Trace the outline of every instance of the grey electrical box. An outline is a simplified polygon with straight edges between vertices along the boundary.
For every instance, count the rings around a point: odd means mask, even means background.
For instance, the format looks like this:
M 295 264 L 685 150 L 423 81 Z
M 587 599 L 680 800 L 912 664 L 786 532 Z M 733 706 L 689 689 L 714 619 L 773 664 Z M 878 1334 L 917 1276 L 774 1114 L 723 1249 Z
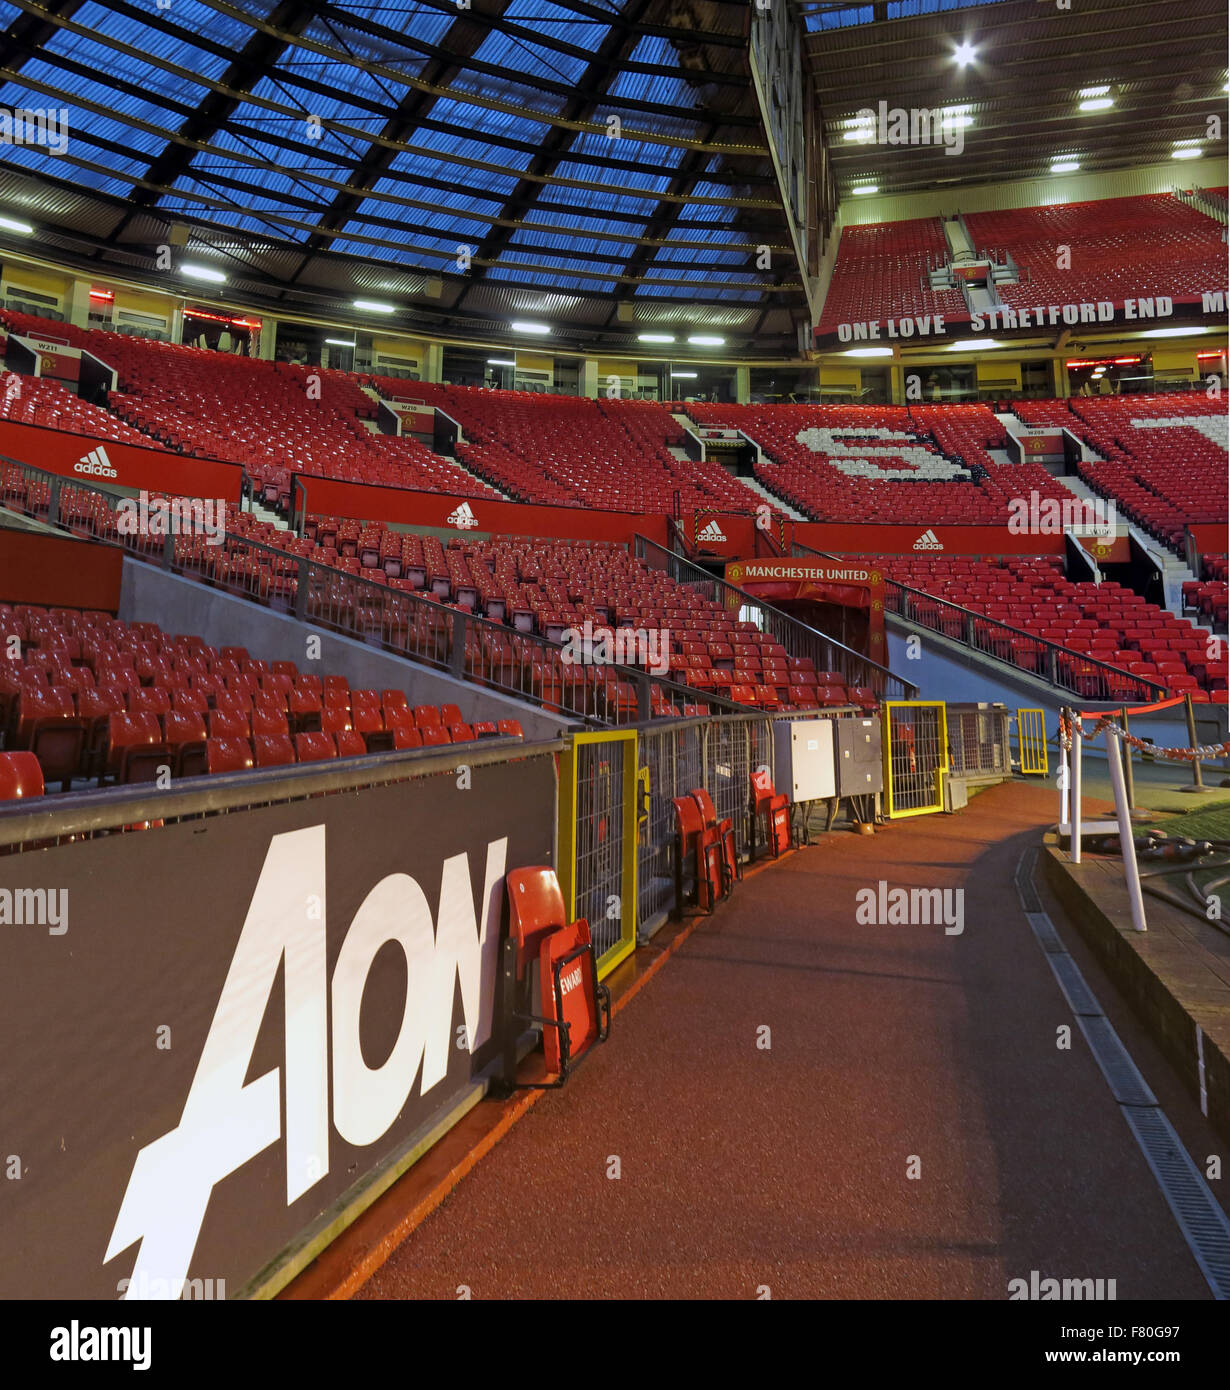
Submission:
M 835 756 L 832 729 L 835 721 L 830 718 L 774 722 L 775 790 L 787 795 L 792 803 L 804 802 L 836 796 Z
M 877 793 L 882 790 L 881 722 L 875 718 L 854 718 L 838 717 L 833 721 L 836 746 L 837 795 L 844 797 Z

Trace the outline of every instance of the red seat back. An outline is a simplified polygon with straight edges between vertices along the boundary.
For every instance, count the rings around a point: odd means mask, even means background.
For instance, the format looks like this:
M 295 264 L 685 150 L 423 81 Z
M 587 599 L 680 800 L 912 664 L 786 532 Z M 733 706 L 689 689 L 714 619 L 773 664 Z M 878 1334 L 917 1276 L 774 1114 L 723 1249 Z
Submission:
M 33 753 L 24 751 L 0 752 L 0 801 L 44 796 L 44 781 L 41 766 Z

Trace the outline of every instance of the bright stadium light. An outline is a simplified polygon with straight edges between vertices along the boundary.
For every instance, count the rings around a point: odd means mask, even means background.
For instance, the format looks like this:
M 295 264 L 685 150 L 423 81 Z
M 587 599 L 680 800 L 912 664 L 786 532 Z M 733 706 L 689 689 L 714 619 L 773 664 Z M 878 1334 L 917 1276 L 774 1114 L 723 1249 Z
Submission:
M 1112 98 L 1106 97 L 1101 97 L 1092 99 L 1082 100 L 1079 104 L 1079 109 L 1083 112 L 1091 112 L 1104 110 L 1113 107 L 1114 103 Z
M 724 337 L 709 335 L 690 335 L 687 340 L 689 344 L 696 346 L 710 346 L 717 347 L 724 346 L 726 341 Z
M 503 367 L 515 367 L 516 364 L 514 359 L 487 359 L 487 365 L 493 365 Z
M 892 356 L 892 347 L 881 347 L 867 347 L 848 350 L 841 355 L 862 358 L 872 358 Z
M 541 335 L 547 335 L 552 331 L 548 325 L 533 322 L 521 321 L 515 321 L 510 324 L 512 331 L 526 334 Z
M 691 379 L 696 379 L 699 373 L 688 371 L 674 371 L 672 370 L 670 374 L 672 378 Z
M 878 193 L 878 185 L 874 184 L 864 184 L 866 185 L 855 186 L 851 191 L 854 196 L 868 195 Z
M 1105 85 L 1087 87 L 1080 90 L 1078 94 L 1079 98 L 1097 98 L 1107 96 L 1110 90 L 1109 85 Z
M 1081 166 L 1079 162 L 1071 160 L 1060 160 L 1052 163 L 1051 169 L 1050 173 L 1066 173 L 1078 171 Z
M 1176 148 L 1172 150 L 1172 158 L 1179 159 L 1189 159 L 1202 157 L 1203 153 L 1202 148 L 1198 147 L 1185 146 L 1180 148 Z
M 396 312 L 396 306 L 381 302 L 362 299 L 356 299 L 353 303 L 353 307 L 363 311 L 384 314 L 391 314 Z
M 25 235 L 33 234 L 34 228 L 30 224 L 4 216 L 0 216 L 0 229 L 6 230 Z
M 205 282 L 221 284 L 226 283 L 226 276 L 221 272 L 207 267 L 185 264 L 180 267 L 180 273 L 185 277 Z
M 977 338 L 957 340 L 950 344 L 948 351 L 968 351 L 998 348 L 1002 344 L 995 340 L 985 340 Z
M 1202 326 L 1177 326 L 1157 329 L 1151 331 L 1143 336 L 1153 338 L 1178 337 L 1199 335 L 1210 331 Z
M 958 66 L 964 67 L 971 63 L 976 55 L 974 45 L 966 41 L 958 45 L 954 53 L 954 60 Z
M 653 333 L 641 333 L 637 335 L 639 341 L 649 343 L 656 343 L 669 344 L 675 342 L 675 335 L 671 334 Z
M 326 345 L 330 345 L 344 347 L 353 349 L 356 345 L 354 341 L 334 338 L 326 338 L 324 341 Z

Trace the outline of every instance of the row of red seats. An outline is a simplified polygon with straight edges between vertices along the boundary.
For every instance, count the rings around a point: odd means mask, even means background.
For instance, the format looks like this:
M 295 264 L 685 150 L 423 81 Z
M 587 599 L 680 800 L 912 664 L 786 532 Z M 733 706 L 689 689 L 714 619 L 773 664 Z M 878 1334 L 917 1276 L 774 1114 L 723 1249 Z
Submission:
M 688 414 L 699 423 L 741 428 L 760 445 L 766 457 L 756 465 L 756 476 L 769 489 L 815 520 L 896 524 L 1007 524 L 1012 500 L 1033 491 L 1058 500 L 1072 496 L 1038 464 L 1013 465 L 994 459 L 988 451 L 1006 444 L 1005 430 L 987 404 L 911 406 L 762 405 L 748 406 L 689 403 Z
M 980 644 L 1028 670 L 1044 671 L 1044 651 L 1035 637 L 1064 648 L 1069 671 L 1079 671 L 1084 656 L 1203 703 L 1225 703 L 1227 684 L 1227 661 L 1224 642 L 1210 644 L 1210 634 L 1111 581 L 1096 584 L 1066 580 L 1059 559 L 1043 558 L 991 560 L 882 557 L 879 562 L 891 580 L 1032 635 L 1012 640 L 987 624 L 976 636 Z M 964 618 L 935 603 L 892 590 L 888 606 L 916 621 L 964 641 Z M 1134 695 L 1129 682 L 1121 687 L 1126 698 Z M 1090 681 L 1090 693 L 1096 693 L 1098 677 Z
M 930 289 L 928 267 L 944 264 L 950 253 L 941 221 L 935 217 L 844 227 L 833 272 L 818 327 L 822 333 L 835 332 L 839 323 L 939 314 L 953 320 L 968 320 L 969 312 L 960 288 Z
M 683 440 L 682 429 L 665 407 L 653 402 L 581 398 L 422 383 L 411 385 L 387 378 L 367 377 L 368 382 L 388 399 L 410 399 L 441 409 L 459 422 L 465 435 L 457 455 L 467 468 L 516 500 L 572 506 L 644 512 L 674 512 L 677 498 L 683 513 L 702 509 L 750 513 L 764 501 L 717 464 L 676 457 L 670 450 Z
M 74 779 L 155 780 L 165 768 L 174 777 L 199 775 L 221 767 L 240 744 L 246 747 L 255 767 L 302 757 L 305 749 L 321 757 L 325 739 L 340 756 L 459 742 L 489 736 L 520 736 L 517 721 L 466 723 L 456 705 L 410 707 L 403 690 L 352 690 L 344 677 L 301 674 L 294 662 L 256 660 L 241 646 L 214 649 L 195 637 L 169 637 L 152 624 L 124 624 L 101 612 L 0 604 L 0 637 L 17 640 L 22 658 L 0 666 L 0 721 L 6 750 L 31 751 L 47 778 L 69 789 Z
M 1130 395 L 1016 403 L 1013 411 L 1029 424 L 1052 424 L 1068 428 L 1100 457 L 1080 464 L 1079 473 L 1100 495 L 1111 498 L 1127 518 L 1152 533 L 1178 554 L 1182 555 L 1187 525 L 1226 522 L 1228 517 L 1226 484 L 1227 414 L 1201 392 L 1179 392 L 1159 396 Z
M 1016 307 L 1108 300 L 1122 306 L 1124 298 L 1167 296 L 1177 300 L 1195 298 L 1226 283 L 1225 252 L 1217 222 L 1168 193 L 966 214 L 966 225 L 978 249 L 1010 253 L 1022 270 L 1021 283 L 997 286 L 1004 303 Z M 1056 253 L 1061 245 L 1070 251 L 1065 258 Z

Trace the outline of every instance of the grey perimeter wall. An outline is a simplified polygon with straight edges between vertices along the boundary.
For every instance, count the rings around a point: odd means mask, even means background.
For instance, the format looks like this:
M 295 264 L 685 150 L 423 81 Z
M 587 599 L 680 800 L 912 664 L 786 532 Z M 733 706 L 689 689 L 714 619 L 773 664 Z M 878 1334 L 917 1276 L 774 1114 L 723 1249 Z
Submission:
M 164 572 L 151 564 L 124 559 L 119 618 L 128 622 L 155 622 L 166 632 L 196 635 L 213 646 L 245 646 L 254 659 L 294 661 L 302 672 L 345 675 L 352 688 L 393 688 L 405 691 L 411 704 L 457 704 L 465 721 L 519 719 L 527 740 L 553 738 L 568 724 L 564 717 L 408 661 L 354 639 L 338 635 L 195 581 Z M 306 657 L 308 637 L 320 639 L 320 661 L 310 662 Z

